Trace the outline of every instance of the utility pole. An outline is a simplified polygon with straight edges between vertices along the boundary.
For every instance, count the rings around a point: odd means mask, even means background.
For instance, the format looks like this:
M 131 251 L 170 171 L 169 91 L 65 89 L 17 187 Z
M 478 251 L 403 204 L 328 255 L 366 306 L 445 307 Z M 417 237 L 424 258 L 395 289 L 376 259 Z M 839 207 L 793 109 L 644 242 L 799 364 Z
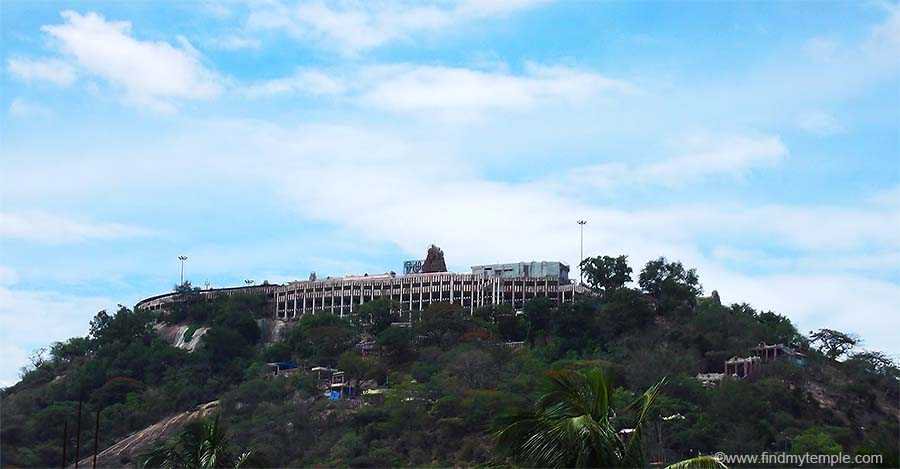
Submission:
M 98 447 L 99 433 L 100 415 L 100 411 L 99 407 L 96 412 L 95 428 L 94 435 L 93 455 L 92 462 L 92 469 L 96 469 L 97 457 Z
M 65 469 L 67 464 L 67 452 L 68 430 L 68 422 L 67 418 L 64 422 L 64 428 L 62 446 L 62 463 L 61 465 L 62 469 Z
M 181 255 L 177 257 L 181 262 L 181 281 L 180 285 L 184 285 L 184 263 L 188 258 L 187 256 Z
M 79 465 L 80 452 L 81 434 L 81 422 L 83 395 L 83 391 L 81 391 L 79 395 L 78 409 L 77 412 L 76 435 L 76 443 L 75 464 L 75 468 L 77 469 Z
M 577 221 L 577 223 L 580 227 L 580 257 L 579 264 L 580 284 L 583 284 L 583 270 L 581 265 L 584 259 L 583 245 L 584 235 L 584 225 L 588 222 L 582 219 Z

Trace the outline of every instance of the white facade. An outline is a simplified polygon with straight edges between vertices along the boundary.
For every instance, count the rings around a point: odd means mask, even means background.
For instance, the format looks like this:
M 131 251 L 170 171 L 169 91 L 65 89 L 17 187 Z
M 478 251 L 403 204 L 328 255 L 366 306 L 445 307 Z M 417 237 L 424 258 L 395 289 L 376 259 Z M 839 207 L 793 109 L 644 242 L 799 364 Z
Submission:
M 509 304 L 515 309 L 521 309 L 528 300 L 538 297 L 546 297 L 558 304 L 574 300 L 574 289 L 572 285 L 560 285 L 558 278 L 504 278 L 479 274 L 442 272 L 415 274 L 400 276 L 390 274 L 333 278 L 321 280 L 292 282 L 275 289 L 275 318 L 280 319 L 294 319 L 308 313 L 326 312 L 344 317 L 352 314 L 363 303 L 382 298 L 388 298 L 398 305 L 401 312 L 424 310 L 432 303 L 445 302 L 457 304 L 471 311 L 484 305 Z

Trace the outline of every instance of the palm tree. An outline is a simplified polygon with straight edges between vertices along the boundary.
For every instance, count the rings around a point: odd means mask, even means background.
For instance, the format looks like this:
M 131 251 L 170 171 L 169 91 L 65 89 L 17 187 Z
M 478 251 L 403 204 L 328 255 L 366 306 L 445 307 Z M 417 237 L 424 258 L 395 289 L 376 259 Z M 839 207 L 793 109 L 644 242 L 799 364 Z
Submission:
M 240 468 L 248 459 L 252 453 L 248 450 L 235 457 L 231 451 L 228 438 L 223 427 L 219 422 L 218 414 L 213 420 L 206 419 L 197 426 L 191 426 L 185 429 L 174 439 L 157 447 L 145 456 L 142 467 L 206 469 L 219 468 Z
M 727 467 L 718 459 L 715 456 L 703 455 L 675 463 L 666 467 L 665 469 L 727 469 Z
M 551 390 L 540 398 L 533 409 L 505 417 L 495 435 L 500 454 L 515 464 L 533 467 L 642 467 L 646 465 L 641 445 L 642 427 L 648 417 L 648 413 L 665 379 L 650 388 L 622 411 L 636 410 L 637 418 L 630 432 L 620 432 L 613 423 L 617 416 L 610 403 L 612 392 L 611 380 L 602 369 L 593 369 L 582 373 L 568 370 L 548 372 Z M 685 461 L 681 469 L 695 469 L 710 461 L 706 458 Z

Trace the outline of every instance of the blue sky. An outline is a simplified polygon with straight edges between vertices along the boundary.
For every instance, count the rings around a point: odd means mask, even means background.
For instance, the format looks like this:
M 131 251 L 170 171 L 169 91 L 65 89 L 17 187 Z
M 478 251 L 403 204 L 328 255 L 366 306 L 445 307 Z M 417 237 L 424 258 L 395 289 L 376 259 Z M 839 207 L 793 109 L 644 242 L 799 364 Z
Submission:
M 698 268 L 705 291 L 718 290 L 725 301 L 745 302 L 788 315 L 802 331 L 826 326 L 861 334 L 867 346 L 897 356 L 900 302 L 900 8 L 895 2 L 617 2 L 511 0 L 449 3 L 295 2 L 3 2 L 0 116 L 0 384 L 12 384 L 31 350 L 85 331 L 95 312 L 170 289 L 178 279 L 178 254 L 189 255 L 185 276 L 195 284 L 236 285 L 246 279 L 284 281 L 308 276 L 399 270 L 404 259 L 421 257 L 431 242 L 441 245 L 455 271 L 484 262 L 547 259 L 578 263 L 577 218 L 588 219 L 584 243 L 587 254 L 628 254 L 634 268 L 661 254 Z

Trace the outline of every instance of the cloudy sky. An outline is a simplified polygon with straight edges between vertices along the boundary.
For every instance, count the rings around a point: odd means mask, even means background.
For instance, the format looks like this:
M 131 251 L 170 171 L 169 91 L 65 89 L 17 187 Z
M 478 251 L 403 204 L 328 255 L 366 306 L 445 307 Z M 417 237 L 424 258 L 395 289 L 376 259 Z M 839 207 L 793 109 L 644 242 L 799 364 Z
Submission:
M 189 256 L 184 274 L 196 285 L 233 286 L 247 279 L 278 281 L 321 275 L 399 270 L 404 259 L 422 257 L 430 242 L 443 247 L 452 270 L 465 270 L 474 263 L 539 259 L 578 263 L 578 218 L 586 218 L 585 249 L 587 254 L 628 254 L 634 268 L 660 254 L 698 268 L 705 291 L 718 290 L 723 299 L 787 314 L 804 331 L 824 326 L 859 333 L 869 347 L 900 354 L 900 34 L 900 6 L 892 2 L 619 2 L 500 0 L 452 3 L 194 2 L 30 2 L 2 1 L 2 62 L 0 108 L 0 384 L 11 384 L 31 350 L 83 332 L 95 312 L 170 289 L 178 281 L 180 253 Z

